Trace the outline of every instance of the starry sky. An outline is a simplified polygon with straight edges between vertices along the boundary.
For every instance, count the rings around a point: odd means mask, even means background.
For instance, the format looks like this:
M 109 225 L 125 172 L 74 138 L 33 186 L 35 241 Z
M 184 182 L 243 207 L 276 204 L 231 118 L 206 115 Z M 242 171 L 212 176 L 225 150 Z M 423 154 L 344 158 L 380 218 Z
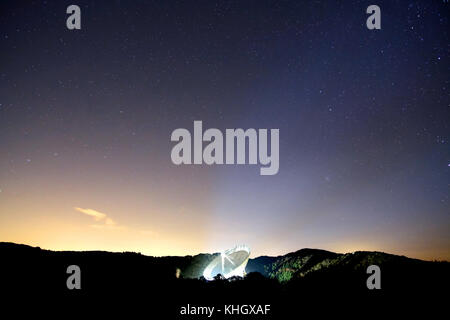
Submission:
M 281 254 L 307 247 L 337 251 L 376 250 L 425 259 L 450 259 L 450 87 L 449 4 L 444 1 L 172 1 L 4 1 L 0 5 L 0 239 L 58 250 L 84 250 L 137 251 L 152 255 L 175 255 L 216 252 L 238 244 L 247 244 L 252 250 L 252 256 Z M 174 165 L 170 159 L 172 131 L 178 128 L 193 130 L 193 120 L 203 120 L 203 128 L 280 128 L 280 170 L 276 176 L 260 176 L 259 165 Z M 81 30 L 66 29 L 66 8 L 73 3 L 81 7 Z M 373 3 L 381 7 L 381 30 L 366 29 L 366 8 Z

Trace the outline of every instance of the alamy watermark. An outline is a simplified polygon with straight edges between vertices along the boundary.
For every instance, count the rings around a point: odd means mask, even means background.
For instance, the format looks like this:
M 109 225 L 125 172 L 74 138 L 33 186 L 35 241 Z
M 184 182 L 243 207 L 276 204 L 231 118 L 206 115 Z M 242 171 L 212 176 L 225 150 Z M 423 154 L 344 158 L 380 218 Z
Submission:
M 367 274 L 371 274 L 368 278 L 366 282 L 366 285 L 369 290 L 377 289 L 381 289 L 381 271 L 379 266 L 377 265 L 369 265 L 366 270 Z
M 71 265 L 67 267 L 66 273 L 71 275 L 67 278 L 66 283 L 66 285 L 69 290 L 77 289 L 81 289 L 81 270 L 79 266 L 77 265 Z
M 189 130 L 182 128 L 175 129 L 171 135 L 171 141 L 179 142 L 173 148 L 171 152 L 171 160 L 175 165 L 188 164 L 205 164 L 209 165 L 216 164 L 247 164 L 247 158 L 249 164 L 261 164 L 260 175 L 274 175 L 278 173 L 279 169 L 279 129 L 270 129 L 270 155 L 268 147 L 268 129 L 255 129 L 251 128 L 244 131 L 243 129 L 226 129 L 225 134 L 225 151 L 224 148 L 224 134 L 219 129 L 211 128 L 203 132 L 202 121 L 194 121 L 193 141 Z M 204 149 L 203 142 L 209 142 Z M 248 149 L 248 158 L 247 156 L 246 149 Z

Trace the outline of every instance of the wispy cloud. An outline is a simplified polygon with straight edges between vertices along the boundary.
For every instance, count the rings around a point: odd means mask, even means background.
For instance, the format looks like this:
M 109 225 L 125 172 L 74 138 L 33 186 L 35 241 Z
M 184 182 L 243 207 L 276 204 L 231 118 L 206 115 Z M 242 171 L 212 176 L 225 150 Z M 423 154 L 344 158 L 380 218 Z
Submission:
M 97 221 L 99 221 L 105 218 L 106 218 L 107 215 L 104 213 L 91 209 L 85 209 L 77 207 L 74 208 L 74 209 L 80 212 L 92 217 Z
M 109 226 L 113 226 L 116 225 L 116 221 L 115 223 L 112 219 L 108 218 L 106 218 L 105 223 L 105 224 Z
M 121 226 L 118 226 L 116 222 L 107 216 L 107 214 L 98 211 L 93 209 L 85 208 L 87 209 L 76 207 L 74 209 L 82 213 L 92 217 L 97 221 L 100 223 L 92 225 L 90 226 L 92 227 L 102 229 L 122 229 L 125 227 Z
M 74 207 L 75 210 L 89 216 L 93 218 L 97 223 L 89 225 L 90 227 L 98 229 L 117 230 L 131 230 L 134 232 L 138 232 L 143 235 L 153 237 L 158 236 L 158 233 L 150 230 L 129 229 L 128 227 L 118 224 L 106 214 L 93 209 L 87 208 Z

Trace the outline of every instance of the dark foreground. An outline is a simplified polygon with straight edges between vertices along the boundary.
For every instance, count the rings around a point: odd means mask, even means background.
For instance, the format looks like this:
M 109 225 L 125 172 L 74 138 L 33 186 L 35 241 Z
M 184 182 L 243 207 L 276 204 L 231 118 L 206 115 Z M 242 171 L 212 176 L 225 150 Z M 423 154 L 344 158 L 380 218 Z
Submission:
M 25 307 L 35 303 L 41 312 L 48 314 L 57 310 L 79 314 L 99 315 L 138 314 L 149 319 L 299 319 L 314 316 L 319 317 L 356 318 L 412 315 L 423 310 L 429 315 L 443 313 L 448 302 L 450 264 L 446 262 L 429 262 L 376 252 L 361 252 L 343 255 L 321 250 L 305 249 L 281 257 L 261 257 L 250 260 L 247 266 L 247 276 L 243 279 L 207 281 L 198 278 L 205 265 L 215 256 L 203 255 L 180 257 L 150 257 L 134 253 L 82 252 L 55 252 L 27 246 L 0 242 L 1 278 L 2 296 L 6 296 L 4 306 L 8 307 L 9 300 Z M 367 266 L 377 264 L 381 271 L 381 290 L 368 290 L 366 283 L 369 276 L 366 272 Z M 66 283 L 69 276 L 66 271 L 69 265 L 79 265 L 81 272 L 81 290 L 69 290 Z M 214 310 L 213 314 L 189 315 L 181 314 L 188 310 L 204 311 L 207 307 Z M 266 315 L 257 310 L 267 309 L 266 304 L 270 310 Z

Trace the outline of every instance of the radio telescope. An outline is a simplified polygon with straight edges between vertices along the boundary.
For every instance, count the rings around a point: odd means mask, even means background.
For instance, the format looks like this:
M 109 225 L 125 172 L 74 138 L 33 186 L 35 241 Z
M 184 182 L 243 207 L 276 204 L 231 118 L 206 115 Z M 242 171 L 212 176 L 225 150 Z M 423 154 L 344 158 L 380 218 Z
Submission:
M 245 268 L 247 264 L 250 254 L 250 250 L 247 246 L 243 245 L 241 246 L 237 246 L 231 249 L 222 252 L 204 269 L 203 276 L 208 280 L 213 280 L 216 275 L 220 274 L 226 278 L 229 278 L 233 276 L 238 276 L 243 277 L 245 274 Z

